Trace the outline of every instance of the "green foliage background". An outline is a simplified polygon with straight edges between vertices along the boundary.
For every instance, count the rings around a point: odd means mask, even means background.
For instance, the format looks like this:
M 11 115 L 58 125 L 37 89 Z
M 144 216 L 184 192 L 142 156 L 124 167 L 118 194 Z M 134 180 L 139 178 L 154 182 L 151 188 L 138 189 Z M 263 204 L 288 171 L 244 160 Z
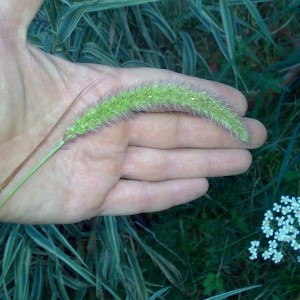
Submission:
M 163 1 L 129 0 L 83 1 L 47 0 L 31 24 L 28 36 L 30 42 L 45 51 L 75 62 L 90 62 L 122 67 L 147 67 L 164 68 L 190 75 L 222 82 L 240 89 L 249 99 L 249 116 L 260 119 L 268 129 L 268 141 L 263 147 L 253 152 L 254 162 L 252 167 L 244 176 L 210 179 L 211 187 L 207 195 L 192 203 L 171 209 L 165 212 L 140 216 L 133 219 L 122 217 L 100 217 L 77 224 L 56 226 L 26 226 L 7 224 L 0 224 L 0 299 L 206 299 L 226 299 L 230 294 L 236 294 L 235 299 L 300 299 L 300 272 L 294 253 L 285 252 L 285 261 L 279 265 L 263 260 L 249 261 L 247 249 L 251 240 L 262 238 L 260 227 L 264 212 L 283 194 L 294 196 L 300 195 L 300 132 L 299 112 L 300 108 L 299 92 L 300 82 L 300 1 L 271 1 L 225 0 L 216 1 L 187 0 Z

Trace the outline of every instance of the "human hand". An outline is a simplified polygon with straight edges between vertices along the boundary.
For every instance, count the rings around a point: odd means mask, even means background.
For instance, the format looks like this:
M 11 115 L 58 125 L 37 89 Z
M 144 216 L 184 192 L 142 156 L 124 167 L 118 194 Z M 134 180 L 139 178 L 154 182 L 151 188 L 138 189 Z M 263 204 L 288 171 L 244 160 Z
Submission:
M 251 156 L 245 147 L 221 128 L 217 127 L 207 120 L 176 113 L 149 113 L 137 115 L 127 122 L 121 122 L 95 133 L 79 138 L 59 151 L 36 173 L 26 183 L 0 211 L 0 220 L 19 223 L 72 223 L 99 215 L 109 215 L 132 214 L 162 210 L 194 199 L 204 194 L 208 188 L 207 177 L 224 176 L 238 174 L 247 170 L 251 163 Z M 85 110 L 107 93 L 144 82 L 156 80 L 172 81 L 176 80 L 188 82 L 212 92 L 233 107 L 243 117 L 247 106 L 244 96 L 236 90 L 222 84 L 186 76 L 163 70 L 141 68 L 137 69 L 115 69 L 105 66 L 90 64 L 74 64 L 44 53 L 26 43 L 26 33 L 27 27 L 42 1 L 25 1 L 21 4 L 15 0 L 7 2 L 0 0 L 1 7 L 0 46 L 0 55 L 4 58 L 0 63 L 1 89 L 0 118 L 5 127 L 0 127 L 1 181 L 27 156 L 51 129 L 79 92 L 91 83 L 95 78 L 99 78 L 99 82 L 84 94 L 54 133 L 2 192 L 0 198 L 4 197 L 29 170 L 50 150 L 62 139 L 65 130 L 79 113 Z M 255 120 L 243 118 L 251 135 L 251 148 L 259 147 L 265 140 L 266 132 L 262 124 Z M 11 9 L 15 14 L 8 14 Z

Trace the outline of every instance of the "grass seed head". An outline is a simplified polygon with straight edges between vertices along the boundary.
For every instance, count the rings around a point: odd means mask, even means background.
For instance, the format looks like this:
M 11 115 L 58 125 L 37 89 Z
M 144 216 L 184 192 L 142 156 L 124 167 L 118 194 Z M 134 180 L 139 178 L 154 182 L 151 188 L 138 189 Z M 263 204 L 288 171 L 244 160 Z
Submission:
M 220 100 L 212 96 L 206 91 L 200 91 L 188 86 L 182 85 L 160 84 L 152 84 L 138 87 L 121 92 L 101 102 L 86 112 L 74 122 L 72 126 L 68 128 L 64 140 L 67 141 L 74 139 L 78 136 L 85 134 L 96 129 L 100 129 L 106 125 L 124 119 L 130 118 L 134 113 L 143 112 L 168 111 L 179 112 L 185 112 L 189 114 L 206 118 L 221 126 L 243 143 L 249 143 L 249 133 L 245 126 L 236 112 Z

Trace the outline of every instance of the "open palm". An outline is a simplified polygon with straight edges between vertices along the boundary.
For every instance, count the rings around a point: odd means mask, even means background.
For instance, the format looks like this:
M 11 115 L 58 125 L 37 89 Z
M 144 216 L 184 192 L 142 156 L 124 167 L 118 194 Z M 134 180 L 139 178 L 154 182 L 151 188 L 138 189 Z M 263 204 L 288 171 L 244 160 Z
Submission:
M 247 170 L 251 163 L 251 154 L 224 131 L 206 120 L 175 113 L 149 113 L 138 115 L 129 121 L 116 124 L 101 131 L 80 138 L 63 148 L 29 179 L 26 183 L 0 211 L 0 220 L 9 222 L 28 223 L 70 223 L 100 215 L 130 214 L 160 210 L 192 200 L 204 194 L 208 188 L 206 177 L 238 174 Z M 86 91 L 48 140 L 26 164 L 0 195 L 1 200 L 32 167 L 61 140 L 67 127 L 71 124 L 76 116 L 107 94 L 138 83 L 161 79 L 171 81 L 175 79 L 191 82 L 220 96 L 237 110 L 242 116 L 246 110 L 246 102 L 242 94 L 231 88 L 221 84 L 186 76 L 163 70 L 141 68 L 137 69 L 115 69 L 105 66 L 90 64 L 74 64 L 42 52 L 27 44 L 26 39 L 27 26 L 42 3 L 42 0 L 12 1 L 0 0 L 0 64 L 1 90 L 0 115 L 1 123 L 6 125 L 0 127 L 0 150 L 1 156 L 0 181 L 4 180 L 17 165 L 37 146 L 67 109 L 78 94 L 96 78 L 97 82 Z M 260 146 L 265 140 L 265 129 L 259 121 L 244 118 L 251 134 L 251 148 Z

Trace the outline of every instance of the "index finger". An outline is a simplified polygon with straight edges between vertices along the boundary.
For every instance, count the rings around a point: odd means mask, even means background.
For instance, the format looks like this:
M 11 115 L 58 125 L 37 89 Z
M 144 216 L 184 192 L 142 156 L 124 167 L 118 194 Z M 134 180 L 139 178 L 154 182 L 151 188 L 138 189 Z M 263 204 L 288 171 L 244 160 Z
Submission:
M 138 85 L 141 83 L 154 82 L 174 83 L 179 84 L 180 82 L 194 86 L 201 90 L 207 91 L 210 95 L 214 96 L 222 101 L 232 108 L 236 113 L 242 116 L 246 113 L 248 106 L 247 101 L 245 97 L 241 92 L 234 88 L 227 85 L 221 83 L 203 79 L 181 74 L 167 70 L 160 69 L 144 68 L 135 68 L 131 69 L 120 69 L 120 78 L 122 82 L 122 85 L 127 86 Z

